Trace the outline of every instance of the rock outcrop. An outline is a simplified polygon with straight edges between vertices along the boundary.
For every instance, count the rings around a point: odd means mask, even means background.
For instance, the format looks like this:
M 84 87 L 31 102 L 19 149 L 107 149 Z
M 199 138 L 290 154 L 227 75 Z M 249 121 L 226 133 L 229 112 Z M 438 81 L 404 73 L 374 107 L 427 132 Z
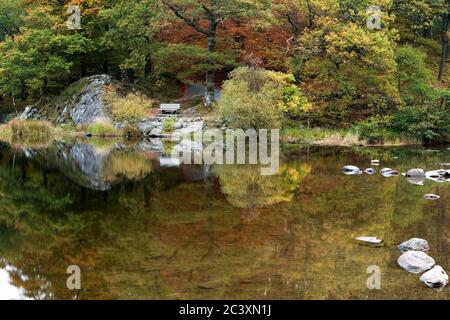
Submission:
M 90 77 L 84 78 L 68 87 L 55 102 L 56 116 L 56 122 L 61 123 L 72 122 L 77 125 L 91 123 L 97 118 L 111 118 L 108 107 L 105 101 L 105 87 L 113 82 L 109 75 L 96 75 Z

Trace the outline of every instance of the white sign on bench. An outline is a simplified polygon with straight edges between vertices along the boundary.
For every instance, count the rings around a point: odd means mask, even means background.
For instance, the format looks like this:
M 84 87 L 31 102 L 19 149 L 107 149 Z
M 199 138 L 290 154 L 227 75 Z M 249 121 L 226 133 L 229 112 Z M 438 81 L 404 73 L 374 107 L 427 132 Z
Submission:
M 160 107 L 160 111 L 163 113 L 176 113 L 180 110 L 181 106 L 180 104 L 161 104 Z

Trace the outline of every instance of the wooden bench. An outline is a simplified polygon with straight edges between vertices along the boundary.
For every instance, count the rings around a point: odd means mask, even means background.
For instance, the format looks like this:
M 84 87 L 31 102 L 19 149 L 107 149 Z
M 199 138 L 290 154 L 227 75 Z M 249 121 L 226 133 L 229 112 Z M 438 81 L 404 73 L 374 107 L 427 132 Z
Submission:
M 168 114 L 166 113 L 174 114 L 178 113 L 180 110 L 181 109 L 181 105 L 179 104 L 161 104 L 160 107 L 160 112 L 163 114 Z

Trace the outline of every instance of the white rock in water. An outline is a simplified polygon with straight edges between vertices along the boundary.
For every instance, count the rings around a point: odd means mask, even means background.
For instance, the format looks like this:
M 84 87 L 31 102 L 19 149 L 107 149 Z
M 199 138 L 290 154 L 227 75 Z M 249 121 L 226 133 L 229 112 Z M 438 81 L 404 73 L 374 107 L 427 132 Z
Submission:
M 445 170 L 441 169 L 443 170 L 438 170 L 430 171 L 426 172 L 426 178 L 433 181 L 438 182 L 445 182 L 447 177 L 450 177 L 450 169 L 448 173 L 447 170 Z
M 414 251 L 420 251 L 425 252 L 429 250 L 429 246 L 428 241 L 423 239 L 417 238 L 413 238 L 409 240 L 404 242 L 398 246 L 399 250 L 403 252 Z
M 344 167 L 343 167 L 342 171 L 347 175 L 359 175 L 363 173 L 361 169 L 355 166 L 349 165 Z
M 391 177 L 399 175 L 399 172 L 396 170 L 388 168 L 385 168 L 380 171 L 380 173 L 385 177 Z
M 441 288 L 447 285 L 449 281 L 449 278 L 447 274 L 443 269 L 441 266 L 435 266 L 434 268 L 428 271 L 421 276 L 420 279 L 424 283 L 431 288 Z
M 439 195 L 431 194 L 426 194 L 425 196 L 424 194 L 424 198 L 427 200 L 436 200 L 440 199 L 440 196 Z
M 425 171 L 422 169 L 411 169 L 406 173 L 406 177 L 425 177 Z
M 373 244 L 379 244 L 383 241 L 382 240 L 375 237 L 357 237 L 356 240 L 366 243 Z
M 366 174 L 372 175 L 376 173 L 376 170 L 372 168 L 369 168 L 364 171 Z
M 421 273 L 432 268 L 435 264 L 434 259 L 429 256 L 425 253 L 420 251 L 408 251 L 400 256 L 397 261 L 400 266 L 407 271 L 411 273 Z

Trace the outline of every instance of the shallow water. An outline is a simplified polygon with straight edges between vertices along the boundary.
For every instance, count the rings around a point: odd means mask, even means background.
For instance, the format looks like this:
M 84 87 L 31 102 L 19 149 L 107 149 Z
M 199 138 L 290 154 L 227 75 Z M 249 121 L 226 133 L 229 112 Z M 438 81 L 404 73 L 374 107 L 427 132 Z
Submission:
M 398 267 L 396 261 L 400 254 L 396 245 L 413 237 L 426 238 L 430 244 L 430 254 L 445 270 L 450 271 L 449 255 L 450 233 L 449 211 L 450 183 L 427 180 L 422 186 L 411 184 L 402 176 L 385 178 L 380 175 L 345 176 L 340 169 L 350 163 L 366 169 L 372 159 L 381 159 L 381 167 L 391 167 L 404 172 L 410 168 L 439 169 L 439 163 L 450 162 L 450 151 L 445 147 L 436 152 L 418 148 L 327 148 L 285 147 L 279 176 L 263 177 L 255 166 L 178 166 L 145 144 L 69 143 L 60 142 L 45 149 L 13 149 L 3 145 L 0 150 L 0 299 L 321 299 L 450 299 L 449 288 L 435 290 L 425 287 L 419 280 L 419 275 L 410 274 Z M 81 290 L 71 292 L 66 286 L 68 265 L 79 265 L 82 273 Z M 367 289 L 367 268 L 373 264 L 381 269 L 381 290 Z M 352 239 L 358 236 L 375 236 L 383 239 L 386 246 L 379 248 L 361 246 Z M 425 193 L 439 194 L 442 198 L 432 202 L 422 198 Z

